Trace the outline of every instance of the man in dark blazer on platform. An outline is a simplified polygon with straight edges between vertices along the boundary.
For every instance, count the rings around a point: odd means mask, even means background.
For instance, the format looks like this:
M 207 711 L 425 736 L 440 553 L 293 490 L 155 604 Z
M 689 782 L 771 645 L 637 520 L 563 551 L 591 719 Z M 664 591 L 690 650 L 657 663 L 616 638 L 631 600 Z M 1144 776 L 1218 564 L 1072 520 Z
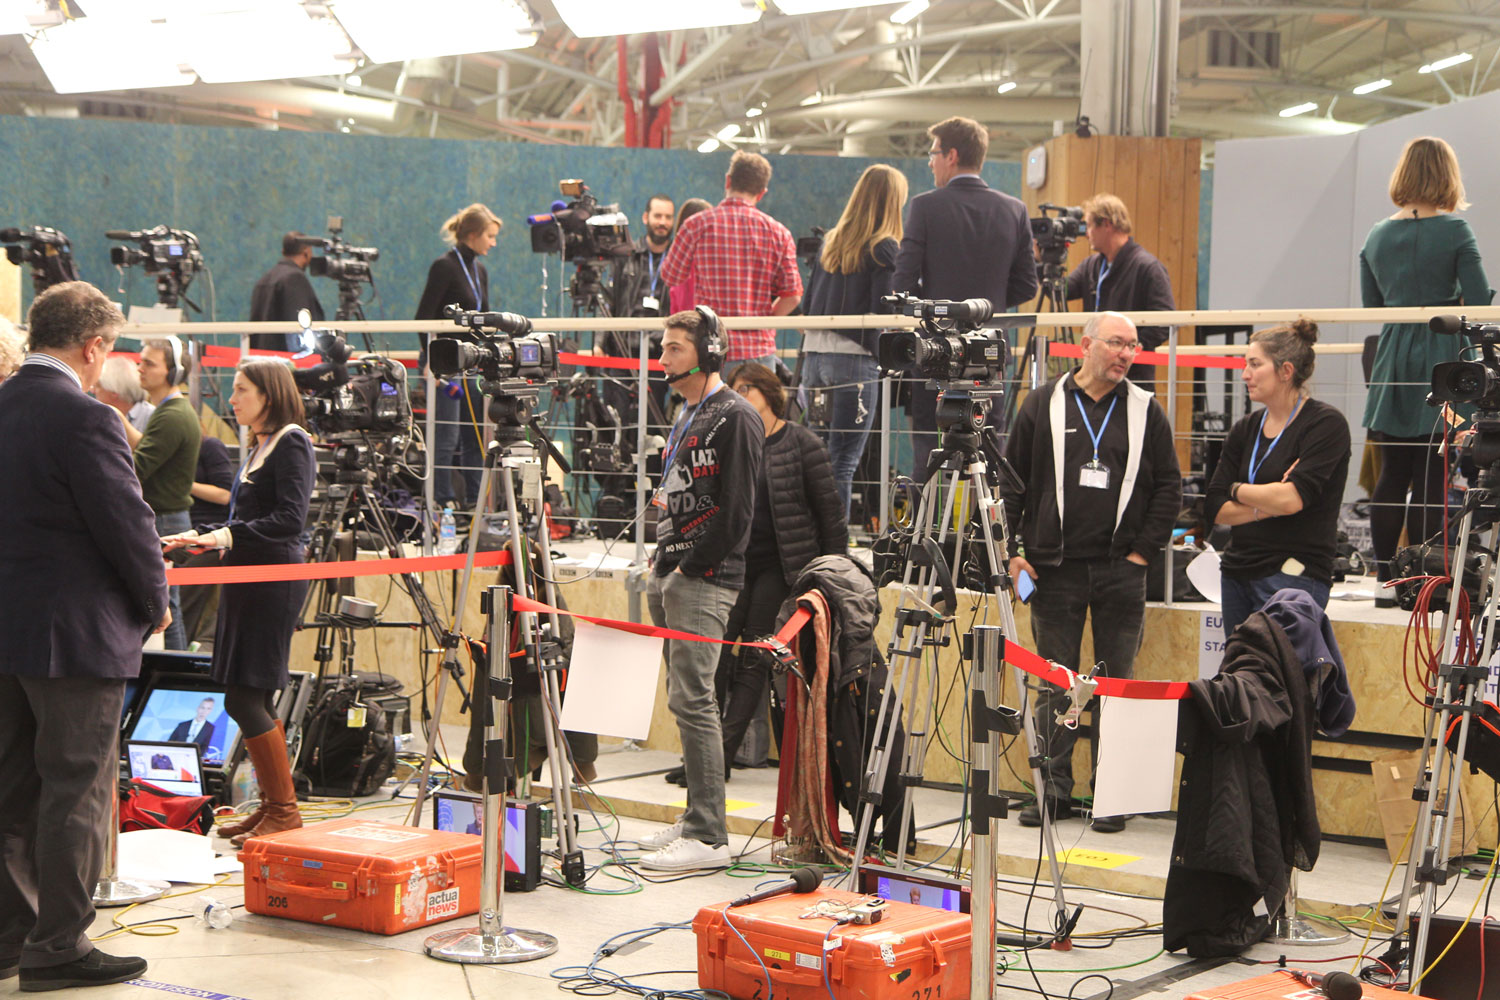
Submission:
M 893 277 L 893 290 L 932 299 L 988 298 L 997 313 L 1026 302 L 1038 294 L 1038 283 L 1030 224 L 1023 201 L 989 187 L 979 174 L 989 145 L 987 129 L 969 118 L 953 117 L 927 129 L 932 142 L 929 161 L 937 188 L 911 199 Z M 911 385 L 912 399 L 909 409 L 914 430 L 915 472 L 923 476 L 929 451 L 937 445 L 935 410 L 937 394 L 925 381 Z
M 92 894 L 101 872 L 118 772 L 118 732 L 126 680 L 139 676 L 143 641 L 169 624 L 164 564 L 151 510 L 143 499 L 118 413 L 86 393 L 97 380 L 124 320 L 116 305 L 84 281 L 55 285 L 37 297 L 29 312 L 30 355 L 0 389 L 0 609 L 0 844 L 0 980 L 19 973 L 22 991 L 36 991 L 117 983 L 138 977 L 147 969 L 144 959 L 111 957 L 96 949 L 86 936 L 94 918 Z

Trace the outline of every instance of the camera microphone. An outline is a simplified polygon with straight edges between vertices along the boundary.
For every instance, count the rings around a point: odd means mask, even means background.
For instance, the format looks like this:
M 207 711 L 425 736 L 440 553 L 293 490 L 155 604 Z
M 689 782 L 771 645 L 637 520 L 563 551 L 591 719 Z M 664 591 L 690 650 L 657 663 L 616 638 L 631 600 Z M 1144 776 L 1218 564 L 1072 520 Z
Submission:
M 1429 321 L 1429 328 L 1432 332 L 1442 334 L 1455 334 L 1461 332 L 1463 324 L 1462 317 L 1454 315 L 1441 315 L 1432 317 Z
M 561 217 L 568 215 L 568 202 L 561 200 L 556 200 L 551 203 L 550 212 L 531 215 L 526 218 L 529 225 L 538 225 L 561 221 Z
M 791 892 L 802 893 L 812 892 L 821 884 L 823 876 L 819 869 L 804 867 L 794 870 L 790 875 L 790 879 L 739 897 L 730 903 L 731 907 L 746 905 Z
M 23 238 L 20 228 L 5 228 L 0 230 L 0 242 L 11 243 L 18 242 Z
M 1287 969 L 1287 973 L 1307 986 L 1318 989 L 1330 1000 L 1360 1000 L 1363 996 L 1363 988 L 1361 982 L 1351 974 L 1340 971 L 1321 973 Z
M 132 231 L 116 230 L 107 230 L 105 234 L 107 239 L 116 240 L 130 240 L 138 238 L 138 234 Z

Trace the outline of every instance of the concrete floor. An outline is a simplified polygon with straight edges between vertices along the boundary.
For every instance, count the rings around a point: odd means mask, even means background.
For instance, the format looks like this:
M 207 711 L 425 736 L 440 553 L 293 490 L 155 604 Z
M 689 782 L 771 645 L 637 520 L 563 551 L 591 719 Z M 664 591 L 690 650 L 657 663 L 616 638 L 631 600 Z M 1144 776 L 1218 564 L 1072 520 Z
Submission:
M 743 864 L 734 871 L 647 885 L 617 867 L 618 881 L 597 874 L 588 885 L 613 894 L 592 895 L 545 885 L 534 893 L 505 894 L 506 925 L 551 933 L 560 941 L 557 953 L 540 961 L 508 966 L 462 966 L 436 961 L 422 954 L 423 940 L 435 930 L 476 923 L 474 916 L 389 938 L 236 911 L 231 927 L 213 931 L 188 914 L 196 897 L 205 892 L 234 905 L 243 902 L 239 876 L 211 889 L 176 886 L 183 895 L 125 910 L 101 910 L 93 934 L 99 936 L 123 924 L 165 918 L 176 932 L 159 937 L 128 933 L 99 943 L 108 953 L 144 955 L 151 963 L 145 982 L 55 994 L 142 1000 L 169 994 L 271 1000 L 298 998 L 545 997 L 560 995 L 554 973 L 589 962 L 598 948 L 613 936 L 659 924 L 688 925 L 700 907 L 729 900 L 776 876 L 768 834 L 775 801 L 775 770 L 737 769 L 729 782 L 731 845 Z M 1094 834 L 1078 819 L 1059 824 L 1059 841 L 1076 862 L 1066 867 L 1068 905 L 1084 907 L 1071 951 L 1002 952 L 1001 996 L 1043 990 L 1055 997 L 1185 997 L 1269 972 L 1278 955 L 1320 971 L 1349 970 L 1361 938 L 1321 947 L 1256 946 L 1241 960 L 1214 965 L 1162 953 L 1160 935 L 1149 932 L 1161 918 L 1160 890 L 1174 829 L 1171 819 L 1133 819 L 1122 835 Z M 582 843 L 590 866 L 604 862 L 612 849 L 627 859 L 639 853 L 630 839 L 658 829 L 681 807 L 682 790 L 663 781 L 660 773 L 677 762 L 665 753 L 627 749 L 607 740 L 594 789 L 616 815 L 582 813 Z M 1382 849 L 1326 844 L 1318 868 L 1300 879 L 1303 906 L 1355 915 L 1378 899 L 1391 867 Z M 996 838 L 1002 874 L 996 912 L 1003 923 L 1047 927 L 1053 910 L 1050 885 L 1030 894 L 1039 837 L 1008 819 Z M 655 989 L 696 989 L 696 946 L 689 926 L 662 932 L 600 962 L 605 969 L 626 976 L 666 972 L 645 981 Z M 957 794 L 923 789 L 916 796 L 922 855 L 938 854 L 952 842 L 960 803 Z M 1442 912 L 1463 917 L 1484 883 L 1479 879 L 1462 879 Z M 410 803 L 381 804 L 376 796 L 359 815 L 401 822 Z M 1149 933 L 1104 945 L 1103 934 L 1142 928 Z M 0 981 L 0 996 L 17 994 L 17 981 Z M 446 740 L 451 748 L 462 744 L 456 730 Z M 1399 868 L 1387 896 L 1400 890 Z

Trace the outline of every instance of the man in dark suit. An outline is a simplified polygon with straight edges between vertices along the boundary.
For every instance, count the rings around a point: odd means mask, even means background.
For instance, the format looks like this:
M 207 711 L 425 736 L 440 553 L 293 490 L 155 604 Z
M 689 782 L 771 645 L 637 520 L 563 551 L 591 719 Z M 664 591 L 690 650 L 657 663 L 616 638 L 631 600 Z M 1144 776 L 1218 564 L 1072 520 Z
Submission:
M 170 623 L 164 565 L 151 511 L 142 496 L 120 419 L 113 409 L 86 394 L 97 379 L 124 320 L 116 305 L 88 283 L 68 281 L 38 295 L 29 313 L 31 354 L 0 388 L 0 608 L 0 794 L 0 980 L 18 972 L 23 992 L 124 982 L 145 972 L 145 960 L 104 955 L 86 937 L 95 915 L 91 897 L 102 868 L 118 768 L 118 731 L 126 680 L 139 676 L 143 640 Z
M 990 188 L 979 175 L 988 147 L 988 131 L 972 119 L 952 117 L 927 129 L 932 142 L 929 161 L 937 189 L 911 199 L 893 277 L 893 290 L 931 299 L 987 298 L 997 312 L 1025 303 L 1038 293 L 1038 284 L 1030 226 L 1025 205 L 1019 199 Z M 910 414 L 914 432 L 915 471 L 924 475 L 928 454 L 938 443 L 936 419 L 936 390 L 924 381 L 911 384 Z
M 193 719 L 185 720 L 175 727 L 170 737 L 170 742 L 194 742 L 202 749 L 207 750 L 215 730 L 214 722 L 208 720 L 208 716 L 213 710 L 216 704 L 216 699 L 206 696 L 200 702 Z
M 324 313 L 316 292 L 306 272 L 313 255 L 308 236 L 292 230 L 283 237 L 283 257 L 257 281 L 252 290 L 249 319 L 253 322 L 277 321 L 296 322 L 300 309 L 308 309 L 314 323 L 324 321 Z M 300 334 L 257 333 L 250 336 L 251 349 L 299 352 L 302 348 Z

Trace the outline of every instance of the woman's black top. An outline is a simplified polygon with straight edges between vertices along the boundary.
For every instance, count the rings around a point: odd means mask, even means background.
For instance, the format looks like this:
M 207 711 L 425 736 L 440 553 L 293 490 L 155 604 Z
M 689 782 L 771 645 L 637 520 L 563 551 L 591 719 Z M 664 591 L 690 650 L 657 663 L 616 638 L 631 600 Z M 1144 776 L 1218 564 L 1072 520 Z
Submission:
M 792 585 L 804 567 L 819 555 L 847 553 L 848 535 L 845 512 L 836 489 L 826 446 L 814 432 L 800 425 L 786 424 L 764 441 L 761 479 L 757 484 L 757 513 L 746 555 L 748 575 L 757 564 L 762 570 L 778 563 L 788 585 Z M 761 496 L 766 497 L 765 521 L 761 513 Z
M 822 268 L 819 255 L 813 258 L 802 310 L 805 315 L 854 315 L 892 313 L 892 308 L 881 300 L 891 294 L 894 269 L 899 243 L 893 239 L 886 239 L 868 249 L 861 269 L 851 274 L 833 274 Z M 833 330 L 832 332 L 858 343 L 871 355 L 875 354 L 879 330 Z
M 457 304 L 468 310 L 489 310 L 487 272 L 473 250 L 465 244 L 459 244 L 433 262 L 414 318 L 418 320 L 446 319 L 442 309 L 451 304 Z M 422 334 L 421 341 L 424 348 L 430 335 Z M 478 292 L 477 298 L 471 280 L 477 280 Z
M 1278 483 L 1295 461 L 1297 465 L 1288 478 L 1302 498 L 1303 509 L 1294 515 L 1268 517 L 1231 527 L 1231 543 L 1221 557 L 1221 572 L 1232 579 L 1251 580 L 1279 573 L 1287 559 L 1295 559 L 1305 566 L 1301 574 L 1324 583 L 1331 582 L 1338 518 L 1351 454 L 1350 433 L 1346 417 L 1332 405 L 1307 397 L 1277 443 L 1259 433 L 1264 409 L 1252 413 L 1234 423 L 1205 497 L 1204 521 L 1212 526 L 1233 482 L 1250 483 L 1249 463 L 1259 437 L 1256 484 Z

